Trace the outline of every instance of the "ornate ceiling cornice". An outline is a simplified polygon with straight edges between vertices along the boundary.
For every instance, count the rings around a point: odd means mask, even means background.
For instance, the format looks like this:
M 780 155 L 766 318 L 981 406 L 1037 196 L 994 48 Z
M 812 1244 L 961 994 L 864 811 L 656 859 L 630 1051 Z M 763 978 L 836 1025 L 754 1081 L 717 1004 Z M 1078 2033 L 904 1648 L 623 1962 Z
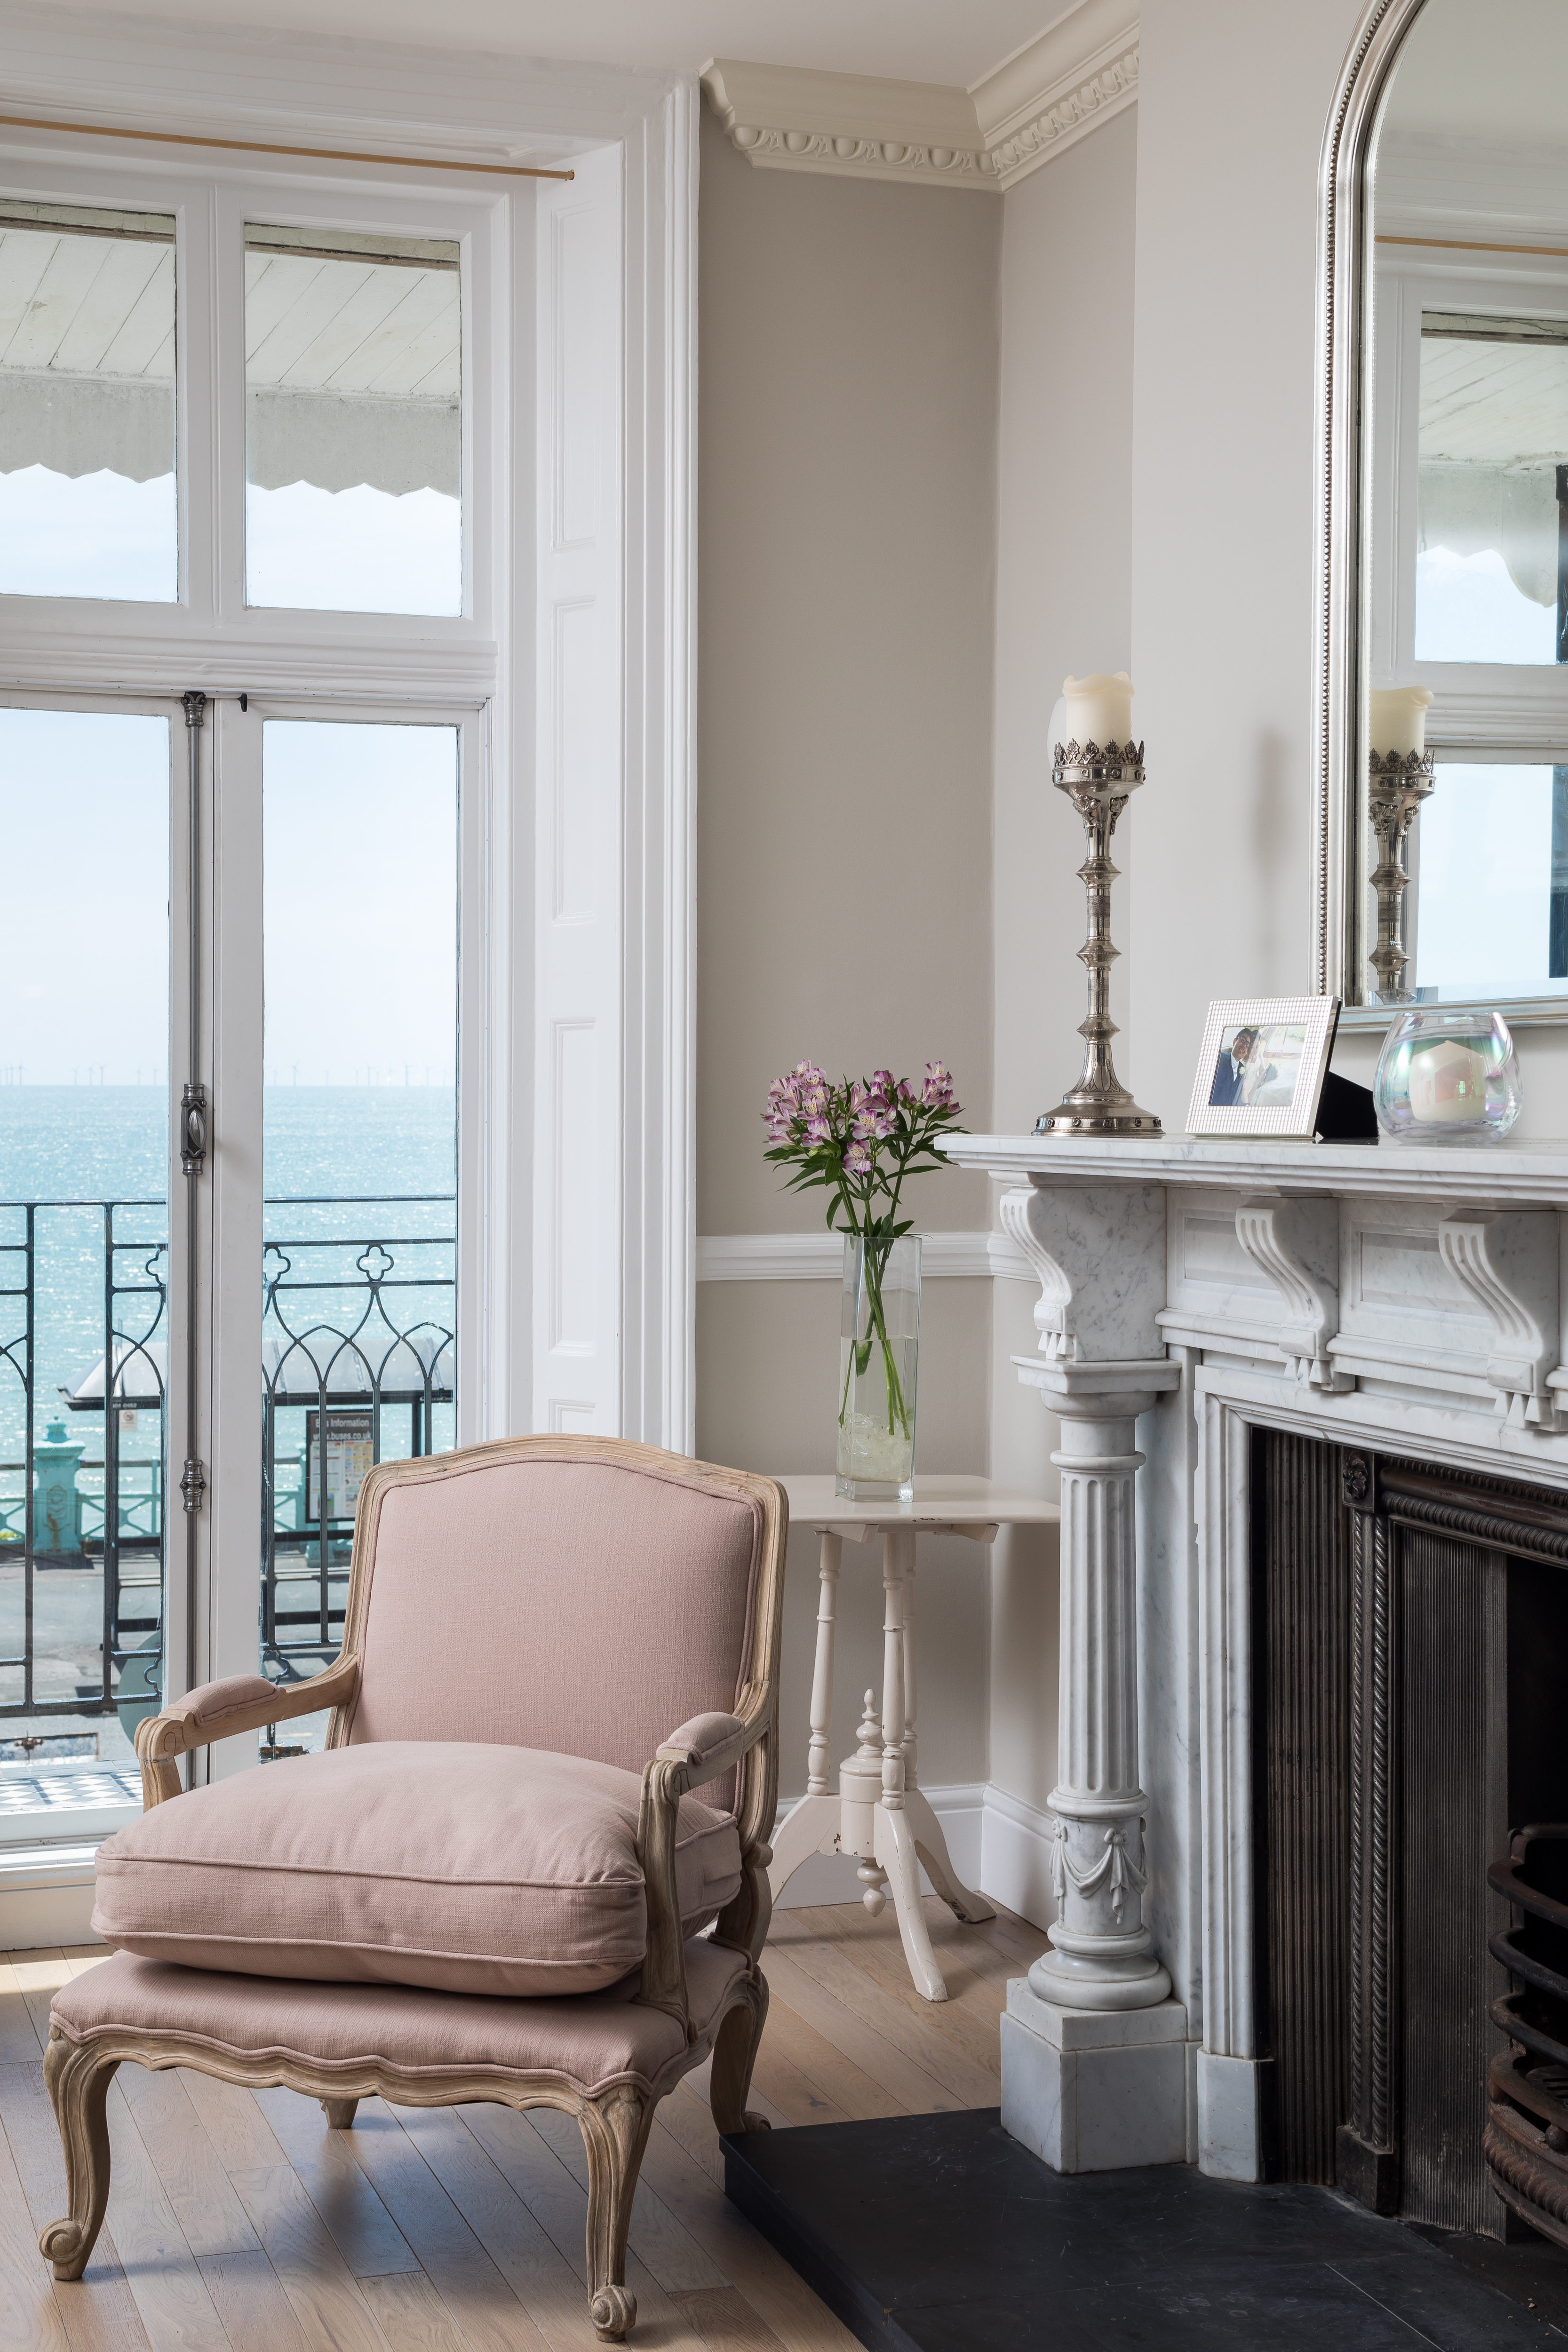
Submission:
M 734 146 L 759 167 L 1003 192 L 1136 100 L 1140 27 L 1134 0 L 1080 0 L 1055 25 L 971 89 L 714 59 L 701 77 L 709 100 Z

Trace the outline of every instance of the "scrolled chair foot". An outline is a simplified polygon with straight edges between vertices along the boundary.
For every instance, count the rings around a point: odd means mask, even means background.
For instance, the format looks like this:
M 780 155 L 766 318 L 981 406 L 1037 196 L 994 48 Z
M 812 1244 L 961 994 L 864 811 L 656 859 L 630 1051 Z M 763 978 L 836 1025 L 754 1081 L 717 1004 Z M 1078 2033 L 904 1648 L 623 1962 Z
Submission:
M 82 2222 L 69 2217 L 48 2223 L 40 2233 L 38 2243 L 41 2254 L 52 2264 L 54 2277 L 59 2281 L 72 2281 L 80 2279 L 90 2256 L 92 2242 Z
M 78 2281 L 85 2271 L 101 2227 L 110 2184 L 110 2153 L 105 2107 L 108 2087 L 120 2062 L 103 2058 L 90 2042 L 76 2045 L 52 2028 L 44 2060 L 45 2081 L 60 2133 L 70 2213 L 46 2226 L 39 2236 L 39 2249 L 58 2281 Z
M 621 2342 L 635 2324 L 637 2313 L 637 2298 L 625 2285 L 606 2285 L 592 2296 L 589 2308 L 590 2319 L 601 2342 Z
M 744 2115 L 744 2128 L 745 2132 L 763 2131 L 772 2131 L 771 2118 L 756 2111 L 747 2110 Z

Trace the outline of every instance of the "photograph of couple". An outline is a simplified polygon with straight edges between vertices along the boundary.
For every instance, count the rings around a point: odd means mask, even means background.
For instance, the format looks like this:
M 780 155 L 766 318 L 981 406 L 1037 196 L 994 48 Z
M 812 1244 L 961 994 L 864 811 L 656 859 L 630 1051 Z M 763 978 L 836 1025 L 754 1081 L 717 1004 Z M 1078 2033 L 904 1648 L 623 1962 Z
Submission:
M 1209 1107 L 1290 1105 L 1300 1065 L 1307 1041 L 1304 1026 L 1274 1023 L 1257 1026 L 1240 1026 L 1223 1030 L 1208 1097 Z

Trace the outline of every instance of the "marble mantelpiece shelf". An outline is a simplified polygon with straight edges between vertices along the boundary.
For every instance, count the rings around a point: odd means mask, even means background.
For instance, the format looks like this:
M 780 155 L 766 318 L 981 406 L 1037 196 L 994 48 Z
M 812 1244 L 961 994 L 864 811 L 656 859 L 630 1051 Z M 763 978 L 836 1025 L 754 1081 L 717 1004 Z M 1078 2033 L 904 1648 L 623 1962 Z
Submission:
M 1296 1194 L 1415 1198 L 1434 1195 L 1497 1206 L 1568 1206 L 1568 1142 L 1550 1142 L 1529 1148 L 1322 1144 L 1260 1139 L 1075 1139 L 1005 1134 L 954 1136 L 940 1146 L 954 1163 L 1007 1180 L 1099 1181 L 1110 1178 L 1169 1186 L 1263 1188 Z

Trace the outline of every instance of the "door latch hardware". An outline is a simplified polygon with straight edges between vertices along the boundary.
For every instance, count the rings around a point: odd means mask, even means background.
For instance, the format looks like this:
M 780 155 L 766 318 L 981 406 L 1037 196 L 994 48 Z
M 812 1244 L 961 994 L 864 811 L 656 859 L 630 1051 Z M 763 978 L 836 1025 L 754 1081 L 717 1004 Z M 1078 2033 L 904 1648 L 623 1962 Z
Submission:
M 184 1087 L 181 1101 L 181 1164 L 183 1173 L 188 1176 L 203 1174 L 207 1149 L 207 1098 L 205 1086 L 192 1080 Z
M 185 1460 L 179 1484 L 184 1510 L 188 1514 L 197 1514 L 202 1508 L 207 1480 L 205 1465 L 201 1458 L 190 1457 Z

